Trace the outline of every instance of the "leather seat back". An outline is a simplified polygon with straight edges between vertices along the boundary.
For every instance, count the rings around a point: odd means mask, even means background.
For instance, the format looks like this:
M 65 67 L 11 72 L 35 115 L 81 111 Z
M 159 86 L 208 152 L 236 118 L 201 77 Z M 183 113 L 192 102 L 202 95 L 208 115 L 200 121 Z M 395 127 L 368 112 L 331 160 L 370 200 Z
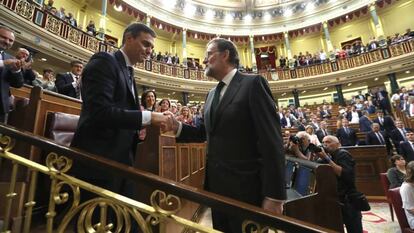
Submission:
M 79 119 L 79 116 L 77 115 L 70 114 L 58 112 L 50 112 L 47 116 L 45 132 L 45 137 L 49 138 L 55 141 L 57 144 L 69 147 L 75 133 Z

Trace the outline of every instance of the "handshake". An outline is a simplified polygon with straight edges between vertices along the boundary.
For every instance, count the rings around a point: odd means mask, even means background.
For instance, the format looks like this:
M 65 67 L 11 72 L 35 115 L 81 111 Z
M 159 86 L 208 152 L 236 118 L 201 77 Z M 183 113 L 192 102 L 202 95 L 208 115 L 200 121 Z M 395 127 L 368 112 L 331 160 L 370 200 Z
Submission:
M 179 127 L 179 123 L 175 118 L 173 113 L 168 111 L 162 113 L 156 112 L 151 112 L 151 124 L 154 125 L 160 126 L 162 133 L 169 132 L 167 131 L 172 131 L 175 133 L 176 133 Z

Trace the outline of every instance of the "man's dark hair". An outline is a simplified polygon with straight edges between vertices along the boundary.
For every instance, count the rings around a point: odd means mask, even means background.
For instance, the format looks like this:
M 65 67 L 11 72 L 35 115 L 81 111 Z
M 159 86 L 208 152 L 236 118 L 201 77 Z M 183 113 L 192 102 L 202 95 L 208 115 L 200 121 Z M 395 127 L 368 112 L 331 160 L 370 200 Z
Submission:
M 80 61 L 76 60 L 73 61 L 72 60 L 70 64 L 72 68 L 73 66 L 77 65 L 82 65 L 84 64 Z
M 123 34 L 122 45 L 124 45 L 126 38 L 127 35 L 132 35 L 133 38 L 135 38 L 140 35 L 141 32 L 147 33 L 151 35 L 152 37 L 156 38 L 156 33 L 151 28 L 144 24 L 135 22 L 131 24 L 125 29 Z
M 51 72 L 49 73 L 54 72 L 51 68 L 47 68 L 43 70 L 43 73 Z
M 234 65 L 237 69 L 240 61 L 236 45 L 232 42 L 229 40 L 222 38 L 216 38 L 212 40 L 207 44 L 211 44 L 214 43 L 217 47 L 218 51 L 223 52 L 225 52 L 227 49 L 229 52 L 229 63 Z

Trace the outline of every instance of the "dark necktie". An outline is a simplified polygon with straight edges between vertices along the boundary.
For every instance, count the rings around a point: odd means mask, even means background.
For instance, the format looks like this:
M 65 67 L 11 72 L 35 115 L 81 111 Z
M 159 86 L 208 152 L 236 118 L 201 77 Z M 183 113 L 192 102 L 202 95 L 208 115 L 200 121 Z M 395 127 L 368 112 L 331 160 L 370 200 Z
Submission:
M 220 98 L 220 93 L 222 89 L 225 85 L 225 83 L 221 81 L 220 81 L 215 90 L 214 96 L 212 102 L 210 109 L 211 119 L 212 125 L 213 123 L 214 118 L 215 114 L 215 110 L 216 111 L 219 104 Z
M 324 136 L 327 136 L 327 133 L 325 129 L 323 129 Z
M 347 134 L 349 135 L 349 131 L 347 127 L 344 128 L 346 133 Z
M 80 99 L 80 84 L 78 83 L 79 77 L 80 76 L 75 76 L 74 79 L 77 84 L 78 84 L 75 89 L 76 94 L 76 98 Z
M 382 146 L 383 144 L 384 146 L 384 140 L 381 134 L 380 133 L 376 133 L 379 140 Z
M 128 66 L 128 73 L 129 75 L 128 80 L 128 84 L 130 88 L 134 98 L 135 99 L 134 83 L 134 72 L 132 67 L 130 66 Z

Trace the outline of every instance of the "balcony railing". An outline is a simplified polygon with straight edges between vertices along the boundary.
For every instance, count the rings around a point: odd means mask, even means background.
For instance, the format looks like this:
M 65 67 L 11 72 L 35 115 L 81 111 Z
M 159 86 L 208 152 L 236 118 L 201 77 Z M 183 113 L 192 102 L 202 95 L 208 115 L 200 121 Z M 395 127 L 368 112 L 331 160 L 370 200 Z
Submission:
M 386 47 L 382 47 L 372 51 L 343 59 L 338 59 L 321 64 L 299 67 L 292 69 L 277 69 L 273 71 L 260 71 L 259 73 L 269 81 L 287 80 L 322 75 L 354 68 L 377 62 L 410 53 L 414 52 L 414 40 L 412 39 L 395 44 Z M 116 47 L 101 40 L 79 29 L 74 27 L 41 8 L 38 4 L 29 2 L 25 0 L 1 0 L 0 4 L 34 24 L 60 37 L 65 40 L 88 50 L 94 53 L 100 51 L 112 52 L 116 50 Z M 214 80 L 204 75 L 204 70 L 192 69 L 182 66 L 178 66 L 166 64 L 151 60 L 147 60 L 143 63 L 137 64 L 136 68 L 176 78 L 203 81 L 212 81 Z
M 58 145 L 50 140 L 0 124 L 0 145 L 0 164 L 3 168 L 7 164 L 11 167 L 10 178 L 6 200 L 0 207 L 5 209 L 4 222 L 2 232 L 10 231 L 10 217 L 12 210 L 13 202 L 25 198 L 25 214 L 23 232 L 33 232 L 31 220 L 33 210 L 36 206 L 35 194 L 40 174 L 44 174 L 51 182 L 45 224 L 47 229 L 42 232 L 64 232 L 74 227 L 69 224 L 79 214 L 80 216 L 76 225 L 78 232 L 105 232 L 128 232 L 133 222 L 144 232 L 152 232 L 152 227 L 156 226 L 162 232 L 169 232 L 162 226 L 167 222 L 172 222 L 193 231 L 202 232 L 219 232 L 213 229 L 180 217 L 175 214 L 181 209 L 181 198 L 208 206 L 232 215 L 236 218 L 240 217 L 246 219 L 243 224 L 244 232 L 253 227 L 254 232 L 266 232 L 267 229 L 282 230 L 286 232 L 332 232 L 332 231 L 288 217 L 280 215 L 272 215 L 260 208 L 253 206 L 182 184 L 106 159 Z M 115 175 L 136 181 L 140 184 L 148 185 L 157 189 L 152 193 L 150 205 L 139 202 L 85 182 L 68 175 L 72 165 L 79 162 L 87 163 L 102 168 Z M 48 153 L 45 164 L 36 163 L 12 152 L 16 141 L 27 143 Z M 19 169 L 27 170 L 29 185 L 28 196 L 18 197 L 16 190 L 16 179 Z M 54 217 L 58 214 L 56 206 L 69 204 L 70 208 L 58 223 Z M 80 196 L 86 191 L 95 193 L 98 197 L 82 202 Z M 116 222 L 107 222 L 107 210 L 112 208 Z M 101 214 L 98 222 L 94 222 L 91 215 L 99 209 Z

